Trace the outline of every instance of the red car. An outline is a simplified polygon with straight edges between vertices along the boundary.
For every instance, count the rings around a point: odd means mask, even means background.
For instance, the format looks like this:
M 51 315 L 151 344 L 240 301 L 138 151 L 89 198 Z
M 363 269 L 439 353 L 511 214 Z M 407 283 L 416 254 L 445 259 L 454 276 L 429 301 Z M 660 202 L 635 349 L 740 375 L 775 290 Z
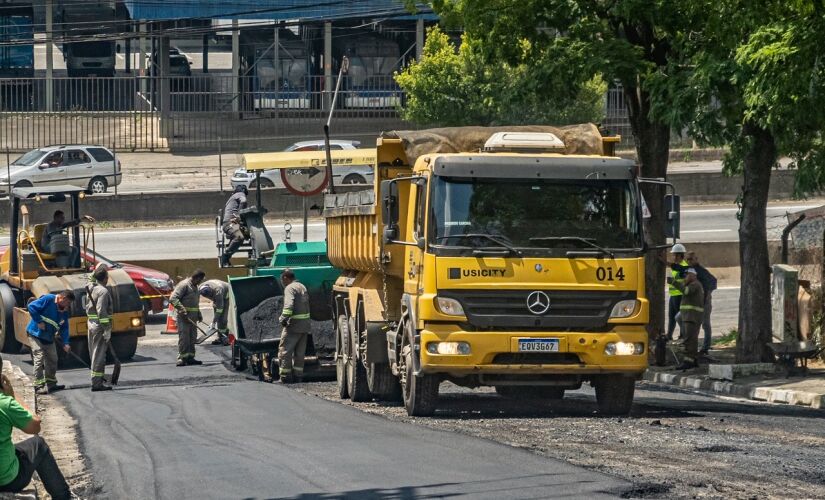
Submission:
M 131 264 L 118 262 L 106 258 L 98 253 L 81 252 L 83 259 L 88 262 L 91 269 L 99 262 L 103 262 L 108 267 L 122 269 L 126 272 L 134 282 L 144 304 L 144 310 L 145 314 L 162 312 L 167 309 L 169 297 L 174 287 L 174 283 L 167 274 L 160 271 Z M 0 256 L 7 249 L 9 245 L 0 245 Z
M 134 282 L 143 302 L 145 313 L 158 313 L 166 310 L 168 306 L 168 299 L 174 288 L 174 283 L 167 274 L 160 271 L 131 264 L 114 261 L 90 250 L 88 255 L 85 251 L 81 253 L 83 259 L 93 267 L 99 262 L 103 262 L 108 268 L 124 269 Z

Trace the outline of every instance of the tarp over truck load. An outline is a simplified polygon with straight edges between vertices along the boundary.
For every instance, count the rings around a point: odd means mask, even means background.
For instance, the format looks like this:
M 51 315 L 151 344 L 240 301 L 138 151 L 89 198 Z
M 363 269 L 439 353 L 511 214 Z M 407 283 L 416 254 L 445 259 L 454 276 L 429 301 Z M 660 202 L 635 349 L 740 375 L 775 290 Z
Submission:
M 485 127 L 475 126 L 438 128 L 414 131 L 410 130 L 383 132 L 381 138 L 401 139 L 407 158 L 406 164 L 413 165 L 419 156 L 435 153 L 456 153 L 480 151 L 488 139 L 494 134 L 500 132 L 524 132 L 551 133 L 557 136 L 565 145 L 565 150 L 558 153 L 569 155 L 604 155 L 603 137 L 595 124 L 588 123 L 559 127 L 538 125 L 518 126 Z

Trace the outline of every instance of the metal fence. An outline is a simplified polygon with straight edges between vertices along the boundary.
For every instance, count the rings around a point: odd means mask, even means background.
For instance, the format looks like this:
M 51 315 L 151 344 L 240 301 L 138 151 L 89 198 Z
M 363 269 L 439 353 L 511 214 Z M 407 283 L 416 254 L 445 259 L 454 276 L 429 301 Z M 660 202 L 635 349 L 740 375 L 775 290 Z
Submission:
M 277 85 L 256 76 L 233 77 L 229 75 L 197 75 L 168 77 L 54 78 L 50 87 L 44 78 L 0 80 L 0 148 L 21 151 L 48 144 L 71 143 L 95 143 L 129 151 L 148 150 L 216 151 L 220 140 L 225 150 L 272 149 L 272 142 L 288 143 L 294 139 L 319 135 L 328 111 L 336 78 L 304 77 L 297 86 L 282 82 Z M 410 126 L 399 119 L 398 109 L 403 103 L 403 94 L 389 75 L 358 80 L 348 78 L 342 82 L 336 114 L 336 126 L 355 136 L 375 136 L 382 130 Z
M 163 78 L 152 76 L 118 76 L 110 78 L 54 78 L 50 85 L 45 78 L 0 79 L 0 150 L 21 151 L 48 144 L 75 143 L 96 143 L 127 151 L 159 150 L 208 152 L 271 149 L 305 138 L 319 136 L 328 111 L 337 77 L 307 76 L 280 78 L 263 73 L 238 77 L 226 74 L 179 75 Z M 413 127 L 400 119 L 399 110 L 407 99 L 390 74 L 365 77 L 344 76 L 336 108 L 334 128 L 357 139 L 370 140 L 383 130 Z M 612 132 L 622 135 L 621 147 L 632 148 L 634 144 L 623 91 L 620 85 L 612 85 L 605 96 L 605 116 L 602 124 Z M 674 133 L 674 146 L 685 144 L 685 139 Z

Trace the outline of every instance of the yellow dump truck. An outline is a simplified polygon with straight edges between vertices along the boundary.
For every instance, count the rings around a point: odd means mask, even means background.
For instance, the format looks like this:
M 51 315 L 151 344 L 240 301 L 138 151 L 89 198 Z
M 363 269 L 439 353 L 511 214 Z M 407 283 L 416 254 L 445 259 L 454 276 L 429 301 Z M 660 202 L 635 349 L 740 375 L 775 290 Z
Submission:
M 645 295 L 645 278 L 643 221 L 646 211 L 634 162 L 612 156 L 617 137 L 603 137 L 595 125 L 563 127 L 510 127 L 506 129 L 471 127 L 388 133 L 377 139 L 376 181 L 373 190 L 326 195 L 325 206 L 329 259 L 342 272 L 333 289 L 337 331 L 337 377 L 340 396 L 362 401 L 371 398 L 402 399 L 409 415 L 431 415 L 436 409 L 440 382 L 447 381 L 466 387 L 493 386 L 502 396 L 556 399 L 587 382 L 594 386 L 600 412 L 625 415 L 631 408 L 635 384 L 648 365 L 648 301 Z M 668 217 L 676 227 L 679 211 L 674 202 Z

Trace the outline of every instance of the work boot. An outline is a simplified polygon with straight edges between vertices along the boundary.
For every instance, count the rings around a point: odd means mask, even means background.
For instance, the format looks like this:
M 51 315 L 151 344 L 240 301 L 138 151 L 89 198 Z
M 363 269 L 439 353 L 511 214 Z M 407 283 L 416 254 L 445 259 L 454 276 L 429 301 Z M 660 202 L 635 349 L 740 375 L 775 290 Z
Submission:
M 65 385 L 61 384 L 55 384 L 53 385 L 49 385 L 48 388 L 48 392 L 51 393 L 66 389 L 65 388 Z
M 48 387 L 44 386 L 40 386 L 35 388 L 35 393 L 38 395 L 48 395 L 49 391 Z
M 217 338 L 211 342 L 211 345 L 226 345 L 224 340 L 221 338 Z
M 221 258 L 221 259 L 220 263 L 221 267 L 227 267 L 231 266 L 231 255 L 224 254 Z
M 177 368 L 178 367 L 182 367 L 187 365 L 188 363 L 183 359 L 178 359 L 176 363 Z
M 295 379 L 292 373 L 288 373 L 290 374 L 280 374 L 279 378 L 281 383 L 284 384 L 291 384 L 295 382 Z
M 187 360 L 186 364 L 191 365 L 202 365 L 203 363 L 203 362 L 194 358 L 191 358 Z
M 92 386 L 91 391 L 94 392 L 105 391 L 109 391 L 113 389 L 112 387 L 104 384 L 101 384 L 97 386 Z
M 699 365 L 696 361 L 686 359 L 678 366 L 675 368 L 678 370 L 684 371 L 695 368 Z

